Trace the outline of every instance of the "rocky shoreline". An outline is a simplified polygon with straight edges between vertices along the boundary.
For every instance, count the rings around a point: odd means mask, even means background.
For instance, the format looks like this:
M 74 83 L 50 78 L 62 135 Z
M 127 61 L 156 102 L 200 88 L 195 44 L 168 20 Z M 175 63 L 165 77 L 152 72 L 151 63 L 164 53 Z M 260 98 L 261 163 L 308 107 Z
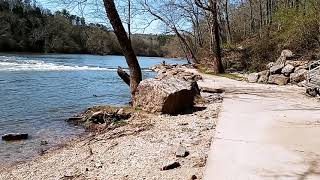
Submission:
M 206 88 L 205 92 L 201 92 L 202 97 L 197 97 L 193 108 L 175 115 L 166 115 L 159 112 L 151 113 L 145 112 L 138 108 L 101 106 L 90 108 L 84 112 L 76 116 L 69 119 L 72 123 L 86 127 L 91 133 L 87 136 L 69 143 L 62 147 L 48 152 L 33 160 L 0 170 L 0 179 L 112 179 L 201 179 L 203 174 L 207 156 L 211 141 L 214 135 L 217 118 L 222 100 L 221 91 L 215 91 L 214 89 Z M 174 76 L 185 81 L 192 81 L 202 79 L 200 75 L 183 70 L 191 67 L 179 66 L 162 66 L 167 72 L 159 73 L 160 79 L 164 76 Z

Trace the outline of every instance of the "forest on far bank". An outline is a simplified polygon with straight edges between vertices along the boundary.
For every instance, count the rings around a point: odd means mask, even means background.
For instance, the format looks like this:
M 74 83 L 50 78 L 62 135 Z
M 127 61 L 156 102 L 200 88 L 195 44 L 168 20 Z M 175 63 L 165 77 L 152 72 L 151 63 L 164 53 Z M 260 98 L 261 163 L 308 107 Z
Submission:
M 142 14 L 149 17 L 150 22 L 155 20 L 168 31 L 164 34 L 157 35 L 145 34 L 132 34 L 128 32 L 135 53 L 140 56 L 186 57 L 210 71 L 222 73 L 225 71 L 258 71 L 263 70 L 268 62 L 276 60 L 283 49 L 290 49 L 303 60 L 320 59 L 320 0 L 206 0 L 178 0 L 172 1 L 164 0 L 118 0 L 115 5 L 121 1 L 124 7 L 117 7 L 131 13 L 119 16 L 123 20 L 129 17 L 130 21 L 123 23 L 131 24 L 137 18 L 132 14 Z M 0 52 L 31 52 L 66 53 L 84 53 L 105 55 L 114 54 L 122 54 L 120 46 L 112 29 L 102 24 L 87 23 L 85 18 L 70 14 L 66 9 L 54 13 L 42 8 L 30 0 L 0 0 Z M 73 0 L 69 1 L 77 4 L 78 0 Z M 97 7 L 103 11 L 104 7 Z
M 44 9 L 30 1 L 16 1 L 0 0 L 0 52 L 26 52 L 49 53 L 83 53 L 105 55 L 118 55 L 122 53 L 115 35 L 109 28 L 104 25 L 95 23 L 87 23 L 85 18 L 70 14 L 66 9 L 52 13 L 48 10 Z M 170 53 L 166 45 L 175 37 L 172 35 L 165 35 L 133 34 L 131 37 L 132 44 L 137 55 L 142 56 L 167 56 L 174 57 L 174 54 Z

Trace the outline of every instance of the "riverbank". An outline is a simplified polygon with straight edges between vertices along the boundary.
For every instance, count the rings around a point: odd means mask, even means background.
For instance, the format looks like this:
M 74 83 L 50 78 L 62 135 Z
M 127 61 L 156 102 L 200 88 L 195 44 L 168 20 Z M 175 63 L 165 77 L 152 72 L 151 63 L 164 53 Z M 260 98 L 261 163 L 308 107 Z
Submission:
M 196 177 L 200 179 L 203 175 L 206 160 L 210 145 L 211 140 L 214 134 L 217 118 L 222 98 L 220 94 L 210 93 L 201 93 L 205 101 L 200 101 L 193 110 L 177 116 L 161 115 L 149 114 L 136 109 L 132 110 L 130 119 L 108 124 L 108 128 L 102 127 L 101 130 L 81 139 L 77 139 L 61 147 L 45 152 L 39 157 L 33 160 L 22 163 L 9 167 L 3 167 L 0 171 L 0 179 L 66 179 L 70 178 L 83 179 L 139 179 L 143 178 L 148 179 L 163 179 L 164 176 L 168 179 L 188 179 Z M 187 76 L 190 78 L 195 78 L 198 76 Z M 173 167 L 170 165 L 177 165 L 180 167 Z M 170 168 L 174 168 L 171 170 L 164 170 Z
M 212 101 L 208 104 L 199 105 L 193 113 L 174 116 L 149 114 L 137 111 L 123 126 L 112 129 L 107 129 L 103 132 L 69 144 L 62 148 L 50 152 L 34 160 L 26 163 L 3 169 L 0 172 L 0 179 L 179 179 L 202 178 L 211 140 L 214 134 L 217 118 L 221 102 L 219 97 L 217 101 Z M 175 162 L 179 162 L 180 167 L 170 170 L 163 170 L 161 169 Z M 187 153 L 187 157 L 177 157 L 176 152 L 183 147 Z M 205 97 L 212 100 L 212 94 L 204 94 Z

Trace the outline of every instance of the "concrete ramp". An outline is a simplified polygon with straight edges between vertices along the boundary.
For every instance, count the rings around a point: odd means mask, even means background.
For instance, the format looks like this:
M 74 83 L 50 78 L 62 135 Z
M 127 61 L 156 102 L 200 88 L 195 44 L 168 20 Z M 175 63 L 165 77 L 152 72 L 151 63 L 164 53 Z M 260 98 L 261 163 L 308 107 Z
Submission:
M 227 90 L 219 118 L 216 134 L 211 146 L 211 150 L 209 154 L 205 175 L 205 179 L 210 180 L 267 180 L 271 179 L 300 180 L 320 180 L 320 102 L 314 99 L 308 98 L 303 94 L 304 88 L 300 88 L 292 86 L 287 86 L 281 87 L 269 85 L 251 84 L 231 80 L 224 78 L 217 78 L 212 82 L 204 81 L 200 86 L 208 86 L 209 83 L 215 88 L 224 88 Z

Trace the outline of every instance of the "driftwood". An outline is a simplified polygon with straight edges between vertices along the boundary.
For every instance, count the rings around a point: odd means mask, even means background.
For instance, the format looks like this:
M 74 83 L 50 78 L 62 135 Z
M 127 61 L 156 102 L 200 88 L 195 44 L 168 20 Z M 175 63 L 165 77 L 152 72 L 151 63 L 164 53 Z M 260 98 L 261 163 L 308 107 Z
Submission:
M 118 66 L 117 73 L 124 82 L 129 86 L 130 86 L 130 75 L 125 72 L 120 66 Z

